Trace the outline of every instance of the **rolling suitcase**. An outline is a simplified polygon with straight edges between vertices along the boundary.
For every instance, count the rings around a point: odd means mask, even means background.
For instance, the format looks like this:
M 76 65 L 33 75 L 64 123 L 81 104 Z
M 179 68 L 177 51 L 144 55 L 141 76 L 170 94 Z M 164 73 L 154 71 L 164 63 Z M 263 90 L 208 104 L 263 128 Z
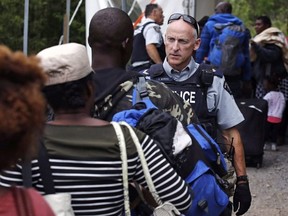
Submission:
M 237 127 L 240 133 L 244 147 L 246 166 L 251 166 L 259 168 L 262 166 L 263 156 L 264 152 L 263 150 L 265 139 L 264 134 L 265 136 L 265 127 L 267 116 L 268 108 L 268 104 L 266 100 L 262 99 L 236 99 L 236 102 L 240 110 L 244 116 L 245 120 L 238 125 Z

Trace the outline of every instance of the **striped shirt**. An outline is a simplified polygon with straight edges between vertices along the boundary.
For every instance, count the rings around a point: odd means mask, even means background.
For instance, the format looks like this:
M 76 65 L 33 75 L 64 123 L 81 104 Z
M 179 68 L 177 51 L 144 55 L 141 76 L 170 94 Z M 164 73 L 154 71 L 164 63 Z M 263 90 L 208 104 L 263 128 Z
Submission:
M 123 190 L 120 152 L 116 135 L 113 127 L 109 124 L 104 126 L 71 126 L 47 125 L 44 135 L 44 142 L 49 154 L 49 160 L 55 186 L 56 193 L 67 192 L 72 195 L 72 205 L 76 215 L 121 215 L 123 208 Z M 183 212 L 188 209 L 191 204 L 191 198 L 188 187 L 182 179 L 178 176 L 162 154 L 156 143 L 148 136 L 136 129 L 134 129 L 141 143 L 150 173 L 156 189 L 162 201 L 168 201 L 174 204 L 178 210 Z M 130 182 L 135 181 L 147 188 L 139 157 L 137 151 L 126 127 L 122 127 L 125 138 L 128 157 L 128 173 Z M 17 165 L 15 171 L 5 171 L 0 177 L 0 185 L 7 187 L 13 184 L 22 185 L 21 165 Z M 41 177 L 37 160 L 32 160 L 32 175 L 33 185 L 39 192 L 43 194 L 43 186 Z

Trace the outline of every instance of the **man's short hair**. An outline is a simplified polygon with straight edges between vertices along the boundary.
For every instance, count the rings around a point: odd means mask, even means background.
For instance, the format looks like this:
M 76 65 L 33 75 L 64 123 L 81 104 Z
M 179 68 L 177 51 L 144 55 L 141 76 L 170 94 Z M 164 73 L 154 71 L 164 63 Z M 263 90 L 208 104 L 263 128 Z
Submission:
M 257 20 L 261 20 L 265 26 L 269 27 L 273 26 L 272 25 L 271 19 L 267 16 L 259 16 L 255 19 Z
M 232 12 L 232 4 L 228 2 L 220 2 L 216 5 L 215 12 L 216 14 L 221 13 L 226 13 L 231 14 Z
M 146 5 L 146 6 L 144 14 L 146 18 L 147 17 L 150 16 L 153 10 L 158 8 L 159 7 L 158 4 L 150 4 Z

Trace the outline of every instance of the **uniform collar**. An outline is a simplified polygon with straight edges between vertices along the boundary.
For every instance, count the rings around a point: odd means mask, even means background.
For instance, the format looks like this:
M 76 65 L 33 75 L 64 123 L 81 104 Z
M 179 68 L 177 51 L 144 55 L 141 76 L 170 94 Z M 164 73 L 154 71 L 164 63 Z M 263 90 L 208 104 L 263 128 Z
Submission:
M 150 22 L 154 22 L 155 24 L 155 21 L 154 20 L 150 18 L 146 18 L 143 23 L 144 24 Z
M 195 62 L 195 61 L 192 57 L 189 63 L 182 71 L 178 71 L 172 68 L 167 61 L 167 59 L 166 57 L 163 63 L 163 67 L 168 76 L 174 80 L 179 82 L 187 80 L 189 78 L 195 73 L 199 66 L 199 64 Z

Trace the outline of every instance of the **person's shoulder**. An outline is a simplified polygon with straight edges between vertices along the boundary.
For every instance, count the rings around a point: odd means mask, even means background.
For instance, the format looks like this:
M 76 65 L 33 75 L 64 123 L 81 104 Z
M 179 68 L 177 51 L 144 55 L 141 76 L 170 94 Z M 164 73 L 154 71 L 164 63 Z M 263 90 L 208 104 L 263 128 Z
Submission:
M 285 99 L 284 93 L 280 91 L 278 91 L 280 93 L 278 93 L 280 96 L 282 100 L 284 98 Z
M 142 24 L 141 26 L 143 29 L 143 26 L 146 30 L 146 28 L 150 28 L 155 26 L 159 26 L 160 27 L 154 20 L 150 19 L 146 19 Z
M 148 92 L 148 95 L 152 102 L 159 108 L 167 107 L 171 108 L 177 104 L 181 103 L 181 101 L 179 101 L 178 94 L 174 93 L 167 85 L 161 82 L 159 82 L 155 80 L 147 80 L 146 84 Z
M 165 83 L 159 82 L 155 80 L 148 79 L 146 83 L 147 83 L 147 88 L 151 91 L 152 91 L 158 95 L 160 96 L 161 95 L 166 96 L 164 95 L 168 93 L 169 94 L 173 92 L 164 84 Z
M 205 27 L 211 29 L 209 28 L 214 28 L 215 23 L 217 23 L 216 19 L 213 19 L 213 17 L 210 17 L 207 22 L 206 21 Z
M 130 126 L 135 133 L 138 138 L 140 141 L 145 137 L 148 135 L 146 134 L 142 131 L 135 127 Z M 131 134 L 128 127 L 124 125 L 121 125 L 121 129 L 123 130 L 123 133 L 125 137 L 130 137 L 131 135 Z M 132 142 L 132 147 L 134 148 L 135 146 Z
M 152 30 L 159 33 L 160 31 L 161 33 L 161 26 L 156 23 L 148 23 L 145 27 L 144 31 L 148 32 Z
M 179 120 L 183 123 L 186 124 L 192 122 L 197 122 L 198 120 L 190 104 L 182 99 L 179 95 L 171 90 L 168 86 L 163 83 L 153 80 L 149 80 L 145 83 L 147 83 L 148 95 L 151 100 L 156 107 L 161 110 L 166 111 Z

